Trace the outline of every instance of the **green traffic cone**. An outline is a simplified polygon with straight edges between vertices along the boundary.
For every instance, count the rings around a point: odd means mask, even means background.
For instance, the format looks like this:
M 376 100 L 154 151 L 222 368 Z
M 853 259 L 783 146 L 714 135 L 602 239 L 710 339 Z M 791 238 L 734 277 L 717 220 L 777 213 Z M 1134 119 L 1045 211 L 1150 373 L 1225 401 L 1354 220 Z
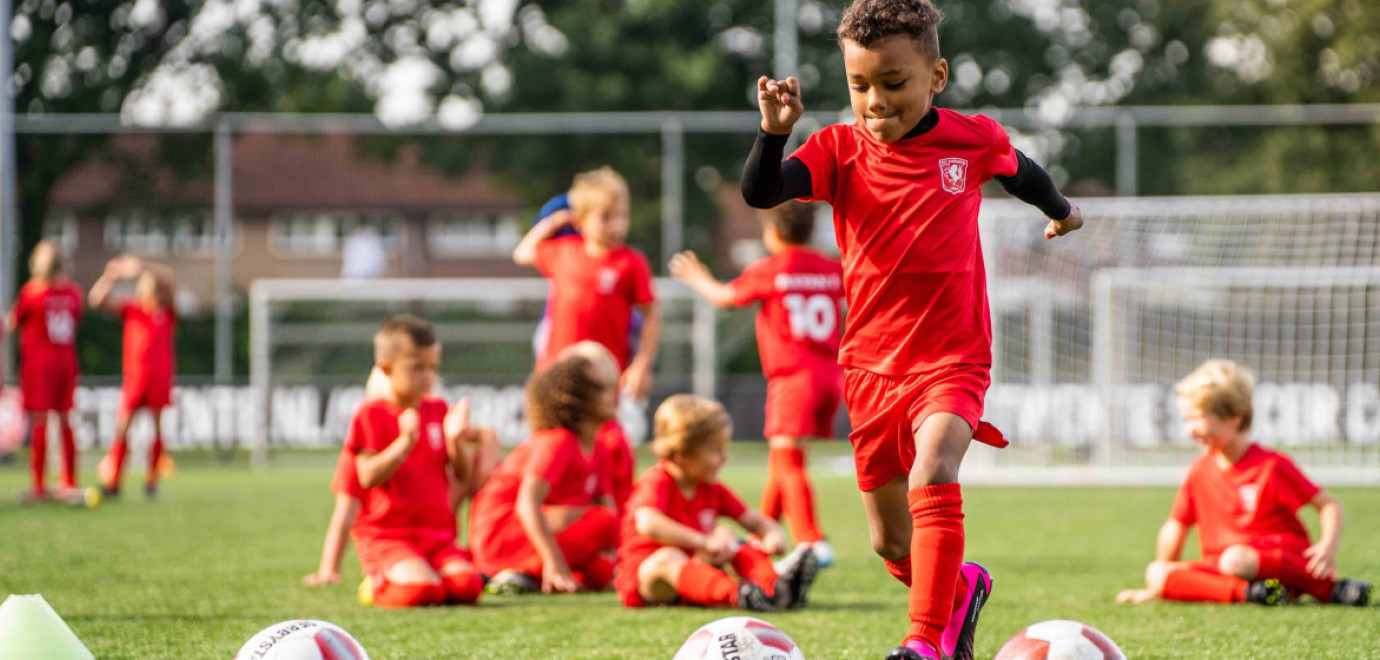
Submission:
M 0 607 L 0 660 L 95 660 L 91 653 L 41 595 L 21 595 L 15 594 L 8 597 Z

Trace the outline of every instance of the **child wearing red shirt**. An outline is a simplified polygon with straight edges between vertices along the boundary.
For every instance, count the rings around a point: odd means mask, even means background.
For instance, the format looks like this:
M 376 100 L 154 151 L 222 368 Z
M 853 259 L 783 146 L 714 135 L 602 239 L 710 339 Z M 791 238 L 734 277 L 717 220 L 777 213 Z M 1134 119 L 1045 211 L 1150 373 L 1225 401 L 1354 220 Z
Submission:
M 337 495 L 337 515 L 341 515 L 340 497 L 358 501 L 358 515 L 353 519 L 352 534 L 366 578 L 361 598 L 389 608 L 477 602 L 484 583 L 463 549 L 456 546 L 456 515 L 452 503 L 452 483 L 469 484 L 473 464 L 466 445 L 480 444 L 487 432 L 469 426 L 467 400 L 448 410 L 444 401 L 429 394 L 434 388 L 441 349 L 431 324 L 410 315 L 399 315 L 386 321 L 375 336 L 376 364 L 390 383 L 386 396 L 364 401 L 352 419 L 332 486 Z M 347 500 L 343 516 L 349 518 L 354 508 Z M 332 550 L 330 537 L 322 555 Z
M 599 591 L 607 587 L 613 576 L 613 562 L 606 554 L 616 546 L 617 519 L 611 507 L 607 473 L 600 469 L 607 459 L 595 436 L 614 415 L 615 389 L 601 379 L 593 362 L 575 353 L 530 376 L 526 389 L 528 422 L 534 433 L 506 457 L 484 488 L 476 496 L 471 510 L 470 537 L 477 567 L 490 578 L 490 593 Z
M 23 404 L 30 422 L 30 450 L 31 488 L 20 494 L 23 502 L 40 502 L 51 496 L 45 486 L 48 421 L 54 414 L 60 431 L 62 464 L 61 485 L 55 495 L 59 501 L 74 504 L 84 503 L 84 496 L 77 488 L 77 453 L 70 417 L 79 368 L 75 345 L 76 333 L 83 313 L 82 290 L 64 275 L 64 260 L 55 242 L 44 240 L 38 243 L 30 257 L 31 278 L 21 289 L 6 319 L 8 328 L 19 333 L 20 381 Z
M 108 262 L 105 271 L 92 287 L 89 296 L 90 306 L 120 315 L 123 321 L 123 379 L 114 440 L 103 465 L 108 467 L 108 473 L 102 475 L 102 489 L 108 497 L 119 496 L 123 466 L 128 447 L 127 434 L 133 415 L 142 409 L 147 409 L 153 419 L 154 437 L 148 453 L 145 493 L 148 498 L 156 497 L 160 461 L 163 457 L 162 410 L 171 404 L 172 388 L 176 371 L 174 343 L 176 319 L 173 305 L 176 287 L 171 269 L 130 256 L 120 256 Z M 135 279 L 135 294 L 132 299 L 114 300 L 110 294 L 117 281 Z
M 763 371 L 768 380 L 764 434 L 770 445 L 767 481 L 762 497 L 761 512 L 778 521 L 784 509 L 797 545 L 812 546 L 822 568 L 833 564 L 833 552 L 820 530 L 815 513 L 813 493 L 806 467 L 806 439 L 832 437 L 832 423 L 841 399 L 843 380 L 837 361 L 843 314 L 842 272 L 840 263 L 805 247 L 813 234 L 813 212 L 809 206 L 792 201 L 763 214 L 763 243 L 771 255 L 748 266 L 738 278 L 726 284 L 719 282 L 691 251 L 672 257 L 670 273 L 717 306 L 726 307 L 762 303 L 756 318 L 756 331 Z
M 1191 464 L 1169 517 L 1158 535 L 1156 559 L 1146 570 L 1146 589 L 1127 590 L 1118 595 L 1117 602 L 1142 602 L 1158 598 L 1181 601 L 1242 602 L 1276 605 L 1288 602 L 1291 595 L 1306 594 L 1323 603 L 1365 606 L 1372 585 L 1362 580 L 1336 579 L 1337 555 L 1344 522 L 1341 503 L 1310 481 L 1286 455 L 1249 442 L 1254 381 L 1252 373 L 1228 360 L 1209 360 L 1175 386 L 1187 432 L 1206 451 Z M 1318 509 L 1321 525 L 1320 540 L 1314 544 L 1296 514 L 1305 505 Z M 1201 560 L 1179 560 L 1190 528 L 1198 526 Z
M 601 446 L 605 455 L 604 464 L 595 466 L 605 472 L 615 513 L 621 518 L 626 503 L 631 494 L 635 469 L 635 458 L 624 430 L 615 418 L 605 423 L 596 434 L 596 443 Z M 573 355 L 579 355 L 589 360 L 593 365 L 601 382 L 601 387 L 616 389 L 619 377 L 618 365 L 611 352 L 599 343 L 586 340 L 568 347 L 560 353 L 560 359 Z
M 992 334 L 977 220 L 981 185 L 995 178 L 1016 197 L 1038 206 L 1052 220 L 1044 231 L 1048 239 L 1081 227 L 1082 214 L 1057 191 L 1046 172 L 1011 145 L 1005 130 L 992 119 L 932 108 L 933 97 L 948 83 L 948 63 L 940 56 L 937 26 L 942 16 L 929 0 L 856 0 L 845 11 L 837 30 L 856 124 L 830 126 L 813 135 L 789 160 L 780 159 L 792 128 L 804 111 L 798 81 L 759 79 L 759 106 L 764 120 L 742 176 L 744 197 L 753 207 L 768 208 L 792 198 L 832 204 L 849 313 L 838 357 L 845 370 L 844 396 L 853 430 L 850 436 L 874 547 L 895 577 L 910 587 L 909 631 L 887 657 L 896 660 L 971 656 L 976 617 L 991 588 L 991 578 L 981 566 L 963 562 L 965 538 L 959 468 L 971 440 L 1004 446 L 1000 433 L 980 420 L 990 376 Z
M 664 401 L 655 413 L 652 451 L 661 460 L 638 479 L 624 518 L 616 589 L 626 607 L 681 603 L 706 607 L 736 607 L 756 611 L 803 608 L 819 565 L 814 552 L 807 548 L 793 555 L 791 566 L 779 576 L 768 555 L 784 551 L 784 539 L 777 523 L 746 506 L 730 489 L 718 481 L 718 473 L 726 461 L 732 423 L 720 403 L 689 395 L 675 395 Z M 730 528 L 715 525 L 719 517 L 731 518 L 761 539 L 756 545 L 742 542 Z M 736 581 L 722 569 L 730 564 L 741 579 Z
M 650 268 L 644 255 L 625 244 L 629 223 L 629 195 L 626 181 L 609 167 L 577 175 L 569 192 L 571 211 L 553 213 L 533 226 L 514 250 L 513 258 L 518 265 L 535 266 L 550 283 L 548 334 L 537 358 L 538 371 L 554 363 L 563 349 L 582 340 L 595 340 L 611 351 L 621 367 L 621 389 L 637 400 L 645 399 L 651 390 L 651 374 L 661 325 L 655 302 Z M 644 319 L 636 354 L 632 354 L 629 327 L 634 309 L 641 311 Z M 554 237 L 566 225 L 573 225 L 580 233 Z

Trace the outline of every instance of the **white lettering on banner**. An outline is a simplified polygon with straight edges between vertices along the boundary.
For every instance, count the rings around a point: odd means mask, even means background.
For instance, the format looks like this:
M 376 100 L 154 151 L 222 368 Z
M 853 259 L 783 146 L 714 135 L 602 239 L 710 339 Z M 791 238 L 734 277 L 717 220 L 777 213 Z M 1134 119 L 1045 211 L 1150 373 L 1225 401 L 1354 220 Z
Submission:
M 1346 420 L 1345 426 L 1348 439 L 1354 442 L 1366 444 L 1380 444 L 1380 384 L 1354 383 L 1348 389 Z

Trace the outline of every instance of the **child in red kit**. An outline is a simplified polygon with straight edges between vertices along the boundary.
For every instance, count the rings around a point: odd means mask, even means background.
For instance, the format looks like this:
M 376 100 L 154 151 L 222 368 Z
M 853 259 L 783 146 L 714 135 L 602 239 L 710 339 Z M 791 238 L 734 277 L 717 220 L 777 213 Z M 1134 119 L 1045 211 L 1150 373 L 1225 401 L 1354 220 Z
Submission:
M 456 519 L 451 497 L 452 482 L 467 484 L 472 477 L 472 460 L 466 445 L 480 443 L 486 432 L 469 426 L 467 400 L 448 410 L 444 401 L 429 394 L 434 388 L 441 350 L 433 328 L 423 320 L 403 314 L 386 321 L 375 336 L 376 363 L 391 385 L 385 397 L 366 400 L 354 414 L 332 486 L 336 494 L 359 501 L 359 512 L 351 528 L 367 583 L 361 595 L 376 605 L 389 608 L 477 602 L 484 583 L 463 549 L 456 546 Z
M 1337 556 L 1343 525 L 1343 510 L 1337 499 L 1311 482 L 1287 456 L 1250 442 L 1247 434 L 1252 423 L 1254 378 L 1249 371 L 1227 360 L 1209 360 L 1174 387 L 1189 434 L 1206 452 L 1192 463 L 1171 512 L 1158 537 L 1156 560 L 1146 569 L 1147 588 L 1122 591 L 1117 602 L 1140 602 L 1160 598 L 1179 601 L 1244 602 L 1274 605 L 1286 603 L 1292 595 L 1308 594 L 1320 602 L 1359 606 L 1368 605 L 1370 584 L 1362 580 L 1336 578 Z M 1319 510 L 1321 532 L 1319 542 L 1312 543 L 1296 512 L 1305 505 Z M 1198 526 L 1201 560 L 1179 560 L 1190 528 Z
M 616 514 L 621 518 L 626 503 L 632 491 L 635 468 L 635 459 L 631 447 L 621 426 L 616 419 L 605 422 L 596 435 L 596 443 L 601 446 L 606 458 L 602 468 L 608 481 L 609 492 Z M 611 352 L 595 341 L 582 341 L 563 350 L 560 355 L 561 359 L 573 355 L 579 355 L 590 360 L 599 376 L 602 387 L 617 388 L 619 372 L 617 363 Z
M 752 207 L 768 208 L 794 198 L 832 204 L 849 312 L 838 358 L 845 371 L 844 396 L 853 430 L 850 436 L 874 548 L 895 577 L 910 587 L 908 632 L 887 659 L 971 658 L 977 616 L 991 589 L 991 577 L 980 565 L 964 562 L 965 537 L 959 467 L 972 439 L 1004 446 L 999 431 L 980 421 L 990 376 L 992 334 L 977 220 L 982 184 L 995 178 L 1014 196 L 1039 207 L 1051 220 L 1044 232 L 1049 239 L 1081 227 L 1082 214 L 1057 191 L 1046 172 L 1011 145 L 1005 130 L 993 120 L 932 107 L 933 97 L 948 84 L 948 63 L 940 56 L 937 26 L 943 17 L 929 0 L 856 0 L 845 11 L 837 30 L 856 124 L 830 126 L 815 134 L 789 159 L 781 160 L 792 127 L 804 112 L 798 81 L 759 79 L 759 106 L 764 119 L 743 173 L 743 196 Z
M 675 395 L 665 400 L 655 413 L 653 451 L 660 460 L 638 479 L 624 517 L 616 588 L 626 607 L 681 603 L 705 607 L 736 607 L 760 612 L 803 607 L 818 568 L 818 560 L 809 548 L 797 554 L 786 572 L 778 574 L 768 554 L 784 551 L 784 539 L 777 523 L 746 506 L 732 491 L 718 481 L 718 472 L 726 462 L 732 424 L 720 403 L 689 395 Z M 758 545 L 741 542 L 730 528 L 715 525 L 719 517 L 731 518 L 761 539 Z M 731 565 L 741 580 L 734 580 L 722 568 Z
M 477 567 L 491 578 L 489 589 L 494 593 L 599 591 L 607 587 L 613 578 L 613 561 L 606 554 L 616 546 L 617 518 L 611 507 L 607 473 L 600 468 L 608 461 L 602 445 L 596 441 L 597 434 L 614 415 L 615 389 L 601 379 L 597 368 L 589 359 L 575 353 L 532 375 L 527 384 L 527 413 L 532 435 L 505 458 L 483 489 L 476 495 L 470 518 L 470 539 Z
M 833 564 L 833 552 L 820 530 L 815 513 L 813 492 L 805 464 L 807 439 L 832 437 L 832 421 L 838 410 L 842 391 L 842 373 L 837 361 L 843 314 L 842 270 L 839 262 L 806 248 L 813 233 L 813 212 L 807 204 L 788 202 L 764 215 L 763 241 L 771 256 L 749 265 L 738 278 L 726 284 L 718 281 L 691 251 L 674 256 L 670 263 L 670 273 L 714 304 L 723 307 L 762 303 L 755 322 L 763 371 L 768 379 L 765 434 L 770 446 L 768 474 L 761 505 L 763 514 L 777 521 L 784 510 L 797 545 L 812 546 L 822 568 Z
M 621 389 L 636 400 L 646 399 L 651 390 L 651 376 L 660 329 L 649 263 L 641 253 L 625 244 L 629 223 L 629 193 L 625 180 L 611 169 L 606 167 L 577 175 L 569 192 L 570 212 L 560 211 L 541 220 L 526 234 L 514 251 L 513 258 L 518 265 L 535 266 L 550 283 L 549 332 L 537 358 L 538 371 L 554 363 L 565 348 L 585 339 L 599 342 L 612 352 L 621 370 Z M 640 311 L 644 318 L 635 356 L 632 351 L 629 329 L 634 309 Z M 572 225 L 580 232 L 552 238 L 567 225 Z
M 84 503 L 84 495 L 77 488 L 77 453 L 70 417 L 79 370 L 75 341 L 83 310 L 81 289 L 64 275 L 64 259 L 55 243 L 45 240 L 39 242 L 30 257 L 31 279 L 21 289 L 6 319 L 6 326 L 19 333 L 20 381 L 23 404 L 29 418 L 31 487 L 20 494 L 22 502 L 40 502 L 54 495 L 58 501 L 74 504 Z M 60 488 L 53 494 L 45 487 L 48 423 L 54 416 L 57 423 L 61 439 L 62 472 Z
M 156 496 L 160 461 L 163 457 L 162 410 L 170 405 L 176 366 L 174 343 L 176 320 L 173 304 L 176 289 L 175 278 L 170 269 L 128 255 L 108 261 L 105 271 L 92 287 L 88 297 L 91 307 L 118 314 L 123 318 L 123 378 L 114 439 L 105 463 L 109 465 L 109 473 L 102 476 L 102 489 L 108 497 L 118 496 L 125 457 L 128 449 L 127 434 L 133 415 L 146 408 L 152 416 L 154 436 L 148 455 L 145 494 L 151 498 Z M 117 301 L 111 299 L 111 290 L 119 280 L 136 280 L 134 298 Z

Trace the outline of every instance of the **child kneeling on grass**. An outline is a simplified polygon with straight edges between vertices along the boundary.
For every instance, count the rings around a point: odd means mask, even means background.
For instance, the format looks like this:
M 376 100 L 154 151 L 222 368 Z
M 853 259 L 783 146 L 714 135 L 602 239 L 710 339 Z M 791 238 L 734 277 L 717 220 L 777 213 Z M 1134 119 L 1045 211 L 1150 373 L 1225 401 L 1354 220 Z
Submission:
M 1122 591 L 1117 602 L 1142 602 L 1155 599 L 1206 602 L 1247 602 L 1279 606 L 1304 593 L 1323 603 L 1366 606 L 1371 585 L 1365 581 L 1336 578 L 1337 554 L 1342 531 L 1343 510 L 1338 500 L 1309 480 L 1287 455 L 1263 447 L 1248 440 L 1253 412 L 1254 377 L 1249 371 L 1228 360 L 1209 360 L 1174 387 L 1188 434 L 1206 451 L 1191 464 L 1169 517 L 1158 535 L 1156 560 L 1147 567 L 1146 588 Z M 1296 511 L 1306 505 L 1318 509 L 1322 532 L 1319 541 L 1313 544 Z M 1198 525 L 1201 560 L 1179 560 L 1189 529 Z
M 613 580 L 613 560 L 609 555 L 616 545 L 617 525 L 607 475 L 601 468 L 608 460 L 604 445 L 596 441 L 599 431 L 615 414 L 616 384 L 604 378 L 590 358 L 573 353 L 530 377 L 526 390 L 531 436 L 507 456 L 475 499 L 471 510 L 470 537 L 477 567 L 491 578 L 489 592 L 498 593 L 601 591 Z
M 376 364 L 388 379 L 389 388 L 385 396 L 365 401 L 356 412 L 350 426 L 332 487 L 339 499 L 333 527 L 352 514 L 351 499 L 360 503 L 351 528 L 366 579 L 360 597 L 380 606 L 389 608 L 477 602 L 484 584 L 465 550 L 457 546 L 451 483 L 464 484 L 471 480 L 473 463 L 466 444 L 492 443 L 491 432 L 469 427 L 467 400 L 449 410 L 444 400 L 428 394 L 434 389 L 440 358 L 440 346 L 432 326 L 419 318 L 402 314 L 386 321 L 375 336 Z M 331 582 L 330 570 L 324 578 L 307 582 Z M 325 556 L 335 546 L 328 536 Z M 333 561 L 338 566 L 338 549 Z
M 768 554 L 783 552 L 785 541 L 778 523 L 745 506 L 739 497 L 717 480 L 719 471 L 726 462 L 732 424 L 720 403 L 689 395 L 675 395 L 666 400 L 655 413 L 653 451 L 660 460 L 637 480 L 624 517 L 618 576 L 615 585 L 626 607 L 681 603 L 706 607 L 736 607 L 756 611 L 804 607 L 809 589 L 819 568 L 817 556 L 805 545 L 788 559 L 789 568 L 779 576 Z M 730 528 L 715 525 L 720 516 L 731 518 L 761 539 L 756 543 L 742 543 Z M 730 564 L 741 580 L 734 580 L 722 568 Z

